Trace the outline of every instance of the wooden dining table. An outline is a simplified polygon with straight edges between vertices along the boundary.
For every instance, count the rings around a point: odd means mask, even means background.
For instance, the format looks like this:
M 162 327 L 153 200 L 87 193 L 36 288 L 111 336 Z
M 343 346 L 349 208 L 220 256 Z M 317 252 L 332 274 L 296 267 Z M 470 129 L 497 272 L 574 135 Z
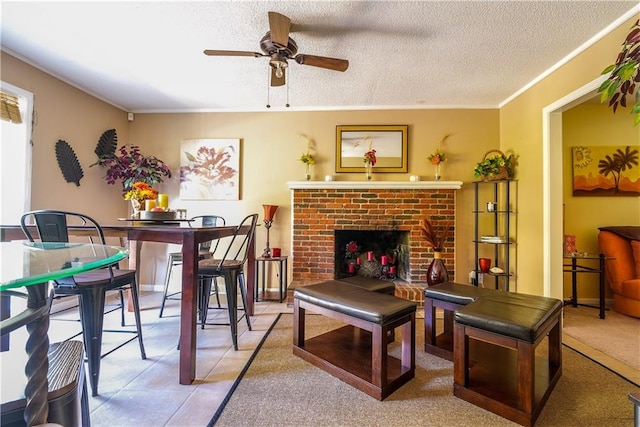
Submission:
M 237 226 L 210 227 L 190 226 L 186 223 L 169 225 L 140 222 L 126 222 L 122 224 L 101 225 L 106 237 L 116 237 L 128 240 L 129 252 L 129 269 L 136 269 L 142 260 L 140 256 L 143 241 L 178 244 L 182 246 L 182 291 L 180 315 L 180 346 L 179 383 L 187 385 L 192 383 L 195 378 L 196 364 L 196 343 L 198 268 L 198 245 L 203 242 L 233 235 Z M 22 230 L 18 225 L 0 225 L 0 241 L 4 241 L 26 239 Z M 246 283 L 254 284 L 255 272 L 255 243 L 252 239 L 247 262 Z M 254 314 L 254 286 L 247 286 L 247 301 L 246 314 L 250 316 Z M 237 339 L 237 326 L 234 309 L 230 319 L 234 346 Z M 70 235 L 82 236 L 85 232 L 84 227 L 72 226 L 68 228 Z M 227 285 L 227 290 L 231 290 L 236 295 L 236 287 Z M 239 231 L 246 234 L 251 227 L 247 226 Z

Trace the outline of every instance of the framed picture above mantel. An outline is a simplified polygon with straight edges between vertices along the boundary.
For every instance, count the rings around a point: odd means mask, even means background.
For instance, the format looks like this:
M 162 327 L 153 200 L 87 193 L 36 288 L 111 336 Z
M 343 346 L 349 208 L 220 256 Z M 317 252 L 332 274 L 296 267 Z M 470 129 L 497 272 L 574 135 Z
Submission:
M 407 173 L 408 169 L 407 157 L 408 159 L 408 125 L 337 125 L 336 130 L 336 172 L 365 172 L 364 155 L 374 149 L 377 160 L 372 171 L 383 173 Z

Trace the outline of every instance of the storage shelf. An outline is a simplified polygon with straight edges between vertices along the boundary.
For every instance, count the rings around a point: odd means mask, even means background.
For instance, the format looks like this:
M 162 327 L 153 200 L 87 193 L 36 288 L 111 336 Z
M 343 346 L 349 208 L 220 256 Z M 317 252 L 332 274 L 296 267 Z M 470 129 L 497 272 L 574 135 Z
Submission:
M 516 216 L 513 201 L 515 194 L 515 180 L 499 180 L 497 181 L 473 181 L 475 198 L 475 204 L 472 212 L 474 216 L 475 232 L 473 242 L 475 250 L 476 264 L 480 258 L 491 258 L 492 267 L 498 266 L 506 272 L 497 274 L 489 272 L 485 273 L 481 272 L 477 264 L 475 267 L 476 280 L 483 274 L 483 286 L 488 287 L 492 285 L 488 279 L 493 278 L 493 286 L 497 289 L 510 290 L 510 278 L 514 276 L 511 263 L 510 252 L 515 248 L 515 241 L 513 237 L 515 217 Z M 505 237 L 504 241 L 492 241 L 482 240 L 481 236 L 490 236 Z M 493 210 L 484 209 L 487 204 L 493 204 Z

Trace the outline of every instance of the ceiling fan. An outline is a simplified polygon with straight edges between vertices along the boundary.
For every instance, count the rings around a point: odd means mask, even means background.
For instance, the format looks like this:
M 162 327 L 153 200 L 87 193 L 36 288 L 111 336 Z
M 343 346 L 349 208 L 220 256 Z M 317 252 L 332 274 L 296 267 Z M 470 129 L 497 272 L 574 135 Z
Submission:
M 285 69 L 287 68 L 288 64 L 287 60 L 293 60 L 299 64 L 313 66 L 343 72 L 348 68 L 349 64 L 348 60 L 304 54 L 297 54 L 298 48 L 297 43 L 289 35 L 291 22 L 289 18 L 279 13 L 268 11 L 269 23 L 269 30 L 266 34 L 260 41 L 260 47 L 263 53 L 246 51 L 218 50 L 204 50 L 204 55 L 215 56 L 237 56 L 270 57 L 269 64 L 271 68 L 271 86 L 280 86 L 285 85 L 286 81 Z

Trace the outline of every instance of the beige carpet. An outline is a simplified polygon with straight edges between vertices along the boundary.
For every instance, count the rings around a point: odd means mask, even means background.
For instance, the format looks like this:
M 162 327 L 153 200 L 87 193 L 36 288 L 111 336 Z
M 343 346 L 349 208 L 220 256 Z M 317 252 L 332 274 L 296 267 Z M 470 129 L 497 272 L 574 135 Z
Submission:
M 250 364 L 225 406 L 223 405 L 212 421 L 217 426 L 469 426 L 503 426 L 515 424 L 453 396 L 452 363 L 425 353 L 422 348 L 424 342 L 422 322 L 417 322 L 416 377 L 385 400 L 380 402 L 344 383 L 292 354 L 292 316 L 284 313 L 267 337 L 254 360 Z M 563 375 L 538 419 L 537 426 L 629 426 L 633 424 L 633 408 L 627 394 L 640 389 L 622 378 L 570 349 L 563 347 Z M 307 337 L 313 336 L 335 326 L 335 322 L 320 316 L 309 316 L 307 323 Z
M 578 341 L 621 362 L 636 371 L 640 372 L 640 319 L 619 314 L 612 310 L 606 312 L 604 320 L 598 317 L 599 310 L 586 307 L 574 307 L 568 306 L 564 308 L 563 329 L 563 334 L 573 338 Z

